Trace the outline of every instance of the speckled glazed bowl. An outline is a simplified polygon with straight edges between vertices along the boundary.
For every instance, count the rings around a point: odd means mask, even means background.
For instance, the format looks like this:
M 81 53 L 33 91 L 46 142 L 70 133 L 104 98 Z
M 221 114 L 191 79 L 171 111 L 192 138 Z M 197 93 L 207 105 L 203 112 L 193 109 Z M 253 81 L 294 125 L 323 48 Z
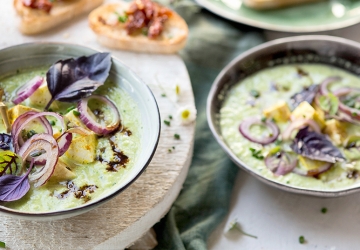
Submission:
M 117 85 L 129 95 L 137 105 L 140 112 L 140 119 L 145 126 L 141 126 L 140 130 L 140 142 L 139 153 L 133 165 L 121 182 L 117 183 L 111 190 L 97 199 L 91 200 L 78 207 L 51 212 L 27 213 L 5 207 L 0 205 L 0 212 L 23 219 L 34 220 L 47 220 L 62 219 L 81 214 L 95 208 L 118 195 L 136 180 L 143 172 L 150 162 L 155 152 L 158 143 L 160 132 L 160 115 L 156 101 L 151 91 L 145 83 L 132 71 L 125 65 L 117 59 L 112 56 L 112 65 L 109 76 L 109 79 Z M 59 43 L 30 43 L 10 47 L 0 50 L 0 76 L 6 75 L 12 72 L 50 65 L 59 60 L 74 57 L 85 56 L 93 54 L 99 51 L 79 45 Z
M 310 35 L 312 36 L 300 36 L 280 39 L 268 42 L 247 51 L 237 57 L 225 67 L 215 80 L 209 94 L 207 102 L 207 116 L 209 125 L 217 141 L 229 156 L 239 167 L 252 175 L 259 180 L 271 186 L 287 191 L 303 194 L 324 197 L 335 197 L 356 192 L 360 190 L 360 182 L 354 185 L 348 187 L 336 188 L 333 190 L 320 190 L 317 188 L 307 188 L 297 187 L 278 182 L 263 176 L 258 172 L 238 158 L 225 141 L 222 135 L 219 123 L 219 114 L 225 95 L 232 85 L 253 74 L 263 69 L 280 65 L 295 63 L 317 63 L 334 66 L 356 75 L 360 75 L 360 44 L 346 39 L 335 37 Z

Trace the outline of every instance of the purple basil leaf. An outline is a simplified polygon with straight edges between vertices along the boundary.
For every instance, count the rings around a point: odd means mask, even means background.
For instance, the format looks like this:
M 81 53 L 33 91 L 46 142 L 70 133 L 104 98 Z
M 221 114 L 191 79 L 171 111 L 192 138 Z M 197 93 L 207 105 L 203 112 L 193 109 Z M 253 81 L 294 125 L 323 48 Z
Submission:
M 292 150 L 296 153 L 313 160 L 317 160 L 327 162 L 334 163 L 338 161 L 344 161 L 345 158 L 337 147 L 334 146 L 324 135 L 308 130 L 308 126 L 306 128 L 299 130 L 291 146 Z
M 302 90 L 302 91 L 295 94 L 290 98 L 290 103 L 293 109 L 297 107 L 301 102 L 305 101 L 309 103 L 310 104 L 312 103 L 319 88 L 319 85 L 314 84 Z
M 8 174 L 16 174 L 20 169 L 17 164 L 18 157 L 14 152 L 7 150 L 5 151 L 0 151 L 0 176 L 1 176 L 7 173 Z
M 46 76 L 48 88 L 52 96 L 51 101 L 47 104 L 46 109 L 50 106 L 53 101 L 56 100 L 67 102 L 75 102 L 92 94 L 97 88 L 103 84 L 108 77 L 111 65 L 111 57 L 109 53 L 97 53 L 88 57 L 84 56 L 75 59 L 71 58 L 65 60 L 61 60 L 52 65 L 48 71 Z
M 27 174 L 23 176 L 7 175 L 5 175 L 0 177 L 0 201 L 12 201 L 17 200 L 21 198 L 29 191 L 30 187 L 29 181 L 27 177 L 29 175 Z
M 10 135 L 2 133 L 0 133 L 0 149 L 7 150 L 9 150 L 12 144 L 12 140 Z

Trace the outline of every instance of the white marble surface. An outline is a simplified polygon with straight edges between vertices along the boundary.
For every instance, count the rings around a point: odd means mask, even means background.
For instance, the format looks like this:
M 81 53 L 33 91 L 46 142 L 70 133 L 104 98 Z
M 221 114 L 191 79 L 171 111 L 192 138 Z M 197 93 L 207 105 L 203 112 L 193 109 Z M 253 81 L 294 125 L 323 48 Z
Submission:
M 288 193 L 265 185 L 243 171 L 239 171 L 233 190 L 230 211 L 224 220 L 211 235 L 208 242 L 210 250 L 233 250 L 237 249 L 266 250 L 300 250 L 305 249 L 328 250 L 345 250 L 360 249 L 360 193 L 338 198 L 319 198 Z M 360 42 L 360 24 L 343 29 L 328 32 L 316 33 L 317 34 L 339 36 Z M 246 236 L 237 231 L 224 234 L 227 224 L 237 218 L 244 232 L 257 236 L 257 239 Z M 283 37 L 299 35 L 269 31 L 265 31 L 266 39 L 271 40 Z M 300 244 L 298 238 L 302 235 L 306 238 L 306 244 Z M 323 207 L 327 208 L 327 214 L 320 212 Z

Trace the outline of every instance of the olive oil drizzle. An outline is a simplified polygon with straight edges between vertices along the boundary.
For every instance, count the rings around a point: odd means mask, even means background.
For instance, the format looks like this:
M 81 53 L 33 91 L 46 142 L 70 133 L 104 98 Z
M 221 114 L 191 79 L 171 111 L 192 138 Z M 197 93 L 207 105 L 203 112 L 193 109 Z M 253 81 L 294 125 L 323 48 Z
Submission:
M 73 181 L 68 181 L 66 182 L 62 182 L 59 184 L 65 185 L 67 188 L 67 190 L 66 190 L 61 193 L 54 193 L 54 196 L 58 198 L 59 199 L 64 199 L 68 197 L 72 194 L 78 199 L 84 199 L 85 201 L 86 202 L 90 200 L 91 199 L 89 195 L 87 194 L 92 193 L 98 188 L 96 185 L 84 185 L 79 188 L 80 187 L 77 187 Z

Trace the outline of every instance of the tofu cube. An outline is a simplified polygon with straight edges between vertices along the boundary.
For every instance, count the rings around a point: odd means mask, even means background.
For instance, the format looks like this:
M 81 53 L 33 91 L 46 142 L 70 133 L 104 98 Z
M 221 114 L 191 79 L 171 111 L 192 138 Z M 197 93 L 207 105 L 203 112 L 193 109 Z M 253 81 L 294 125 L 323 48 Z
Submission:
M 79 117 L 74 114 L 73 110 L 71 110 L 71 111 L 64 115 L 64 117 L 67 121 L 68 123 L 69 121 L 68 126 L 70 127 L 74 127 L 79 126 L 85 128 L 87 128 L 83 123 Z M 73 109 L 76 110 L 78 109 Z
M 30 104 L 35 106 L 44 107 L 48 104 L 52 97 L 52 96 L 48 89 L 47 84 L 42 84 L 29 98 L 29 102 Z
M 16 119 L 16 118 L 25 113 L 29 111 L 35 111 L 40 112 L 40 110 L 32 108 L 25 106 L 18 104 L 20 105 L 17 105 L 8 110 L 8 115 L 10 124 L 14 124 L 13 123 Z
M 291 115 L 292 117 L 292 119 L 312 119 L 319 125 L 320 129 L 322 129 L 326 126 L 325 125 L 324 117 L 315 110 L 308 102 L 304 101 L 305 102 L 300 103 L 293 111 Z
M 323 131 L 326 135 L 327 134 L 336 145 L 342 145 L 346 138 L 347 138 L 346 127 L 347 126 L 346 123 L 333 119 L 329 120 L 328 119 L 325 123 L 325 127 Z
M 89 135 L 80 135 L 75 138 L 73 138 L 71 144 L 69 148 L 66 152 L 65 154 L 68 158 L 76 163 L 84 164 L 85 163 L 90 163 L 94 161 L 95 160 L 96 152 L 97 139 L 95 134 L 93 133 Z
M 287 122 L 290 118 L 291 113 L 289 108 L 286 102 L 284 101 L 280 101 L 275 105 L 264 110 L 263 112 L 264 116 L 268 118 L 272 118 L 277 122 Z

